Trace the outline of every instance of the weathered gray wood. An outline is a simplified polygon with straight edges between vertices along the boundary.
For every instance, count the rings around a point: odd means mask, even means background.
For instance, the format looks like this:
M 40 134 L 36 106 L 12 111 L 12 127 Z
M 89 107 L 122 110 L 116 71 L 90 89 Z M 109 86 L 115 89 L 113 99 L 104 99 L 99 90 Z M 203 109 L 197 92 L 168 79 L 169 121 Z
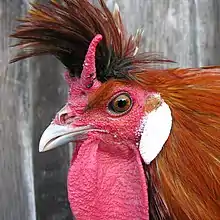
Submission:
M 197 6 L 197 40 L 197 46 L 198 54 L 199 58 L 198 58 L 200 66 L 205 65 L 220 65 L 220 1 L 218 0 L 207 1 L 205 0 L 199 0 Z
M 66 87 L 63 85 L 64 81 L 62 76 L 63 70 L 57 62 L 56 60 L 49 57 L 34 58 L 35 64 L 31 67 L 36 70 L 33 81 L 33 113 L 33 153 L 35 193 L 37 217 L 37 219 L 48 220 L 62 220 L 70 219 L 71 214 L 68 209 L 68 205 L 66 189 L 66 179 L 69 161 L 69 152 L 67 147 L 65 147 L 48 152 L 42 153 L 38 153 L 38 147 L 39 139 L 46 126 L 49 125 L 56 112 L 64 105 L 65 101 Z
M 143 50 L 151 52 L 162 52 L 167 57 L 178 62 L 182 66 L 196 66 L 198 62 L 197 59 L 197 54 L 195 38 L 195 12 L 196 6 L 194 1 L 186 0 L 138 0 L 134 1 L 116 0 L 107 0 L 108 4 L 112 6 L 116 2 L 118 3 L 122 12 L 127 27 L 130 32 L 134 33 L 137 28 L 141 28 L 144 29 Z
M 40 136 L 44 129 L 49 124 L 55 113 L 62 105 L 65 101 L 66 88 L 63 84 L 63 79 L 61 74 L 63 70 L 56 60 L 48 57 L 30 59 L 12 65 L 8 65 L 8 61 L 12 56 L 9 46 L 12 42 L 8 37 L 16 23 L 15 19 L 25 14 L 28 7 L 25 1 L 0 1 L 1 28 L 0 37 L 1 41 L 0 60 L 0 78 L 1 99 L 0 120 L 0 137 L 1 141 L 0 156 L 0 219 L 5 220 L 33 220 L 37 219 L 48 220 L 72 219 L 68 206 L 66 190 L 66 183 L 67 167 L 69 160 L 69 153 L 68 148 L 58 149 L 59 150 L 43 154 L 38 153 L 38 145 Z
M 66 191 L 66 178 L 69 160 L 69 151 L 67 147 L 44 153 L 38 153 L 38 144 L 41 133 L 50 122 L 57 110 L 59 110 L 65 102 L 66 88 L 62 77 L 63 69 L 55 59 L 48 57 L 30 59 L 11 65 L 7 64 L 13 53 L 8 49 L 11 42 L 8 36 L 16 25 L 15 18 L 20 17 L 25 13 L 28 7 L 26 0 L 0 0 L 0 97 L 0 214 L 0 220 L 53 220 L 72 219 L 69 208 Z M 202 65 L 216 65 L 220 63 L 219 53 L 220 45 L 220 21 L 219 17 L 220 5 L 219 0 L 121 0 L 117 0 L 127 27 L 130 32 L 134 32 L 137 28 L 141 27 L 145 30 L 142 50 L 157 52 L 163 52 L 165 56 L 178 62 L 181 67 L 192 67 Z M 107 4 L 112 8 L 116 0 L 106 0 Z M 97 4 L 97 0 L 92 1 Z
M 8 63 L 11 54 L 9 48 L 11 41 L 8 36 L 15 25 L 15 17 L 22 14 L 22 9 L 21 4 L 25 10 L 26 4 L 19 0 L 14 2 L 10 1 L 0 1 L 0 38 L 1 42 L 0 47 L 0 92 L 1 96 L 0 103 L 0 172 L 0 219 L 7 220 L 17 219 L 22 220 L 35 219 L 35 210 L 33 177 L 32 170 L 33 166 L 31 152 L 32 141 L 31 134 L 33 121 L 32 118 L 31 88 L 32 80 L 32 75 L 28 73 L 29 61 L 9 66 Z

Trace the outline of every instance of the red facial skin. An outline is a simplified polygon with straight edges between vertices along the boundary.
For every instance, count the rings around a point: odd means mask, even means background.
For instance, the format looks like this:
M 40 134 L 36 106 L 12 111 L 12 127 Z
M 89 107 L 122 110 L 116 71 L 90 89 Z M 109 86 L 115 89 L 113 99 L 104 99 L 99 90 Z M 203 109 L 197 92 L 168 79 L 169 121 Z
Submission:
M 85 108 L 88 103 L 88 95 L 99 88 L 94 88 L 87 93 L 81 94 L 79 81 L 75 80 L 70 88 L 70 92 L 67 106 L 69 110 L 66 118 L 72 117 L 74 122 L 70 125 L 76 127 L 89 125 L 94 129 L 89 132 L 85 140 L 76 142 L 76 150 L 75 150 L 69 171 L 68 180 L 68 192 L 70 205 L 73 212 L 77 219 L 88 219 L 93 220 L 98 219 L 103 220 L 110 219 L 116 219 L 120 220 L 129 219 L 149 219 L 148 208 L 148 200 L 146 180 L 137 144 L 139 138 L 137 132 L 140 126 L 141 120 L 144 115 L 144 105 L 147 98 L 150 94 L 137 86 L 127 84 L 119 87 L 117 85 L 109 91 L 111 98 L 103 103 L 95 106 L 91 109 L 85 110 Z M 109 111 L 108 104 L 112 98 L 124 92 L 129 94 L 132 100 L 132 107 L 127 113 L 120 115 L 115 114 Z
M 102 101 L 88 109 L 88 100 L 97 90 L 101 89 L 101 83 L 96 79 L 95 58 L 95 48 L 102 37 L 98 34 L 91 43 L 86 56 L 82 73 L 80 79 L 74 78 L 70 78 L 67 72 L 65 76 L 70 88 L 69 93 L 68 102 L 65 108 L 65 113 L 64 117 L 56 117 L 54 123 L 76 127 L 91 126 L 92 129 L 88 131 L 87 137 L 82 141 L 76 141 L 76 148 L 72 159 L 68 177 L 68 195 L 71 208 L 75 217 L 79 220 L 89 219 L 92 220 L 116 220 L 138 219 L 149 220 L 148 207 L 148 200 L 146 180 L 137 144 L 140 137 L 138 137 L 138 130 L 140 126 L 141 120 L 145 113 L 144 110 L 145 101 L 150 94 L 136 85 L 125 83 L 113 83 L 110 89 L 104 91 L 109 94 L 102 94 Z M 132 106 L 129 111 L 123 114 L 115 114 L 108 109 L 109 102 L 114 98 L 123 93 L 128 93 L 132 101 Z

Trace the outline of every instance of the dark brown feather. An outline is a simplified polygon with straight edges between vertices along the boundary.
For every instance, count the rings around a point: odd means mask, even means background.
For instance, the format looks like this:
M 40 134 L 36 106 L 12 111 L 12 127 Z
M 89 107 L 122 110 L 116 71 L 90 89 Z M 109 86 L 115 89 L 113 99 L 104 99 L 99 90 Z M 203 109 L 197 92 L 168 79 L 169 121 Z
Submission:
M 28 57 L 46 54 L 51 54 L 58 58 L 67 68 L 72 76 L 80 76 L 82 70 L 84 58 L 91 41 L 97 34 L 101 34 L 103 38 L 97 49 L 96 58 L 97 79 L 103 82 L 111 78 L 128 78 L 127 72 L 132 70 L 137 71 L 142 70 L 150 63 L 171 62 L 165 59 L 159 54 L 135 54 L 140 42 L 141 36 L 141 31 L 137 31 L 136 36 L 128 36 L 122 23 L 119 11 L 115 10 L 113 14 L 107 8 L 103 0 L 99 0 L 100 8 L 94 6 L 86 0 L 64 0 L 62 5 L 53 0 L 46 5 L 36 3 L 32 4 L 32 8 L 28 13 L 27 17 L 20 20 L 21 24 L 11 36 L 19 39 L 19 44 L 13 45 L 18 47 L 20 51 L 16 57 L 10 62 L 14 62 Z

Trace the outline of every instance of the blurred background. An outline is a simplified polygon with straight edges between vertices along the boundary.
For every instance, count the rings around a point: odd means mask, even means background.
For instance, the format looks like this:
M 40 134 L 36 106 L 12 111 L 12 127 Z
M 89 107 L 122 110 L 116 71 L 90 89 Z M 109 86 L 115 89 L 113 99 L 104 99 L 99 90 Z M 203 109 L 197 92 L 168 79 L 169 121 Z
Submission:
M 14 42 L 8 37 L 18 23 L 15 19 L 23 17 L 30 6 L 28 0 L 0 0 L 0 220 L 70 220 L 72 217 L 67 199 L 66 186 L 66 177 L 72 149 L 65 147 L 44 153 L 38 153 L 38 145 L 41 134 L 54 116 L 66 101 L 67 88 L 63 79 L 64 68 L 55 58 L 46 56 L 27 60 L 9 65 L 9 61 L 17 51 L 8 47 Z M 117 0 L 125 22 L 129 32 L 133 32 L 140 27 L 145 30 L 142 50 L 156 52 L 163 52 L 165 56 L 178 62 L 180 67 L 193 67 L 211 65 L 220 65 L 220 0 Z M 112 10 L 115 0 L 107 0 L 107 4 Z M 93 4 L 97 4 L 97 0 L 92 0 Z M 50 0 L 42 0 L 39 2 L 46 2 Z

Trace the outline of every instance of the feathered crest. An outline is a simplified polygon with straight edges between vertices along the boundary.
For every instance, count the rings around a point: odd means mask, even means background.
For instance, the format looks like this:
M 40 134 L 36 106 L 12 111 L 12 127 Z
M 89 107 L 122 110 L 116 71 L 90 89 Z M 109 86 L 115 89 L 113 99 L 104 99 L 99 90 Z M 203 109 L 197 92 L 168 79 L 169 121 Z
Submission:
M 140 30 L 133 36 L 128 37 L 122 22 L 118 6 L 116 5 L 113 13 L 110 12 L 103 0 L 99 0 L 100 8 L 94 6 L 86 0 L 64 0 L 62 4 L 52 0 L 46 5 L 36 3 L 32 4 L 32 8 L 28 13 L 27 17 L 20 20 L 21 24 L 11 36 L 20 39 L 19 43 L 15 45 L 20 49 L 20 53 L 10 62 L 13 62 L 33 56 L 45 54 L 51 54 L 58 58 L 67 68 L 72 76 L 80 76 L 83 66 L 83 62 L 90 43 L 97 34 L 101 34 L 104 38 L 97 47 L 96 56 L 96 60 L 97 78 L 102 82 L 112 78 L 122 78 L 129 77 L 125 74 L 129 71 L 143 69 L 146 64 L 153 63 L 158 63 L 163 61 L 170 62 L 157 54 L 137 53 L 141 39 L 142 31 Z

